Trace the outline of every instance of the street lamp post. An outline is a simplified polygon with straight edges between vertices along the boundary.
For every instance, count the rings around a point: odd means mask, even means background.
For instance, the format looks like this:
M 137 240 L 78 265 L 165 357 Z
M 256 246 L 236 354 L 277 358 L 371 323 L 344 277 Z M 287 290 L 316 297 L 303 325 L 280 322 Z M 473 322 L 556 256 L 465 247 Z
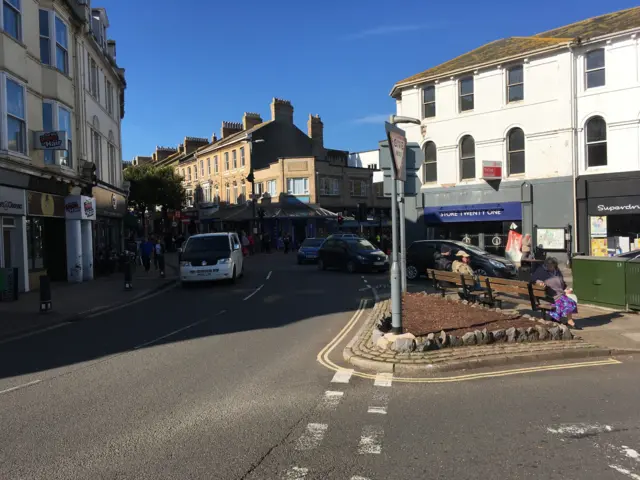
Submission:
M 251 184 L 252 210 L 252 234 L 255 235 L 257 234 L 256 209 L 255 186 L 253 154 L 253 143 L 263 143 L 266 141 L 263 139 L 253 139 L 252 134 L 247 135 L 247 140 L 249 144 L 249 151 L 250 171 L 247 179 Z
M 401 186 L 401 199 L 398 194 L 398 184 L 405 182 L 406 170 L 406 138 L 403 132 L 394 126 L 400 123 L 422 124 L 419 119 L 391 115 L 386 127 L 392 162 L 391 202 L 392 224 L 392 254 L 391 275 L 392 333 L 402 334 L 402 308 L 401 295 L 406 289 L 406 273 L 404 269 L 404 259 L 406 252 L 404 229 L 405 218 L 399 218 L 398 206 L 404 203 L 404 185 Z M 398 221 L 400 221 L 400 240 L 398 236 Z M 404 214 L 404 208 L 400 207 L 400 213 Z M 400 250 L 398 247 L 399 239 L 402 244 Z M 393 149 L 399 148 L 398 153 Z M 399 256 L 399 249 L 402 253 Z

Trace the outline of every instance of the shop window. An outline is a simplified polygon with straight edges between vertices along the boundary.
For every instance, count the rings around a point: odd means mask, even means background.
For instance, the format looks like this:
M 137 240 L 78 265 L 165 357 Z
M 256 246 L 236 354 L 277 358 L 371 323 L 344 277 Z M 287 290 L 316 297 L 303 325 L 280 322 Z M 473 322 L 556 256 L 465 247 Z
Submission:
M 592 167 L 607 166 L 607 126 L 605 121 L 602 117 L 596 116 L 588 120 L 585 127 L 586 137 L 586 153 L 587 167 Z
M 466 135 L 461 139 L 460 146 L 460 158 L 461 180 L 469 179 L 473 179 L 476 177 L 475 160 L 475 142 L 472 136 Z
M 508 168 L 508 174 L 510 175 L 525 174 L 525 138 L 523 130 L 519 128 L 514 128 L 507 134 L 507 146 Z
M 30 271 L 35 271 L 44 269 L 43 250 L 43 219 L 36 217 L 28 217 L 26 222 L 28 259 L 28 267 Z
M 424 149 L 425 156 L 424 169 L 424 173 L 423 175 L 424 179 L 424 183 L 433 183 L 437 182 L 437 150 L 436 146 L 434 142 L 426 142 Z

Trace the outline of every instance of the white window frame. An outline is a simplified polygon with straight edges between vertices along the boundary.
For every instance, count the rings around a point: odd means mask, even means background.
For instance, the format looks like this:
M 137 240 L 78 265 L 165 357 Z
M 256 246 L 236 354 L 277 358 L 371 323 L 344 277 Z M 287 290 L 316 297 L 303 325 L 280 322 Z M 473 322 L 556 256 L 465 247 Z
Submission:
M 255 194 L 258 196 L 262 195 L 264 192 L 264 186 L 263 182 L 256 182 L 255 185 Z
M 19 156 L 25 158 L 29 158 L 29 139 L 28 110 L 29 112 L 27 90 L 25 84 L 16 78 L 5 73 L 0 73 L 0 85 L 1 91 L 0 95 L 1 117 L 0 124 L 2 127 L 0 148 L 4 151 L 9 152 L 13 155 Z M 12 81 L 20 86 L 23 91 L 23 105 L 24 107 L 23 118 L 16 117 L 12 114 L 12 118 L 16 118 L 24 123 L 24 152 L 19 151 L 9 150 L 8 145 L 8 122 L 7 118 L 9 114 L 8 112 L 7 85 L 7 80 Z
M 218 156 L 216 155 L 214 155 L 214 174 L 218 174 L 219 172 Z
M 240 195 L 242 199 L 243 203 L 247 201 L 247 193 L 246 184 L 244 180 L 241 183 L 241 190 Z
M 204 177 L 205 173 L 204 172 L 204 161 L 202 158 L 200 161 L 200 176 L 203 177 Z
M 229 152 L 224 152 L 225 172 L 230 170 L 229 156 Z
M 293 177 L 291 178 L 287 178 L 286 187 L 287 185 L 287 194 L 292 195 L 309 195 L 309 177 Z M 300 189 L 299 187 L 303 187 Z
M 89 76 L 89 93 L 96 101 L 100 102 L 100 94 L 99 75 L 100 71 L 97 63 L 90 54 L 88 54 L 89 62 L 88 68 Z M 93 84 L 95 79 L 95 85 Z M 95 71 L 95 76 L 93 75 Z
M 235 150 L 232 150 L 232 163 L 234 171 L 238 166 L 237 163 L 237 150 L 233 149 Z
M 110 116 L 114 117 L 114 89 L 113 85 L 109 80 L 105 78 L 106 105 L 107 111 Z
M 246 162 L 245 155 L 245 151 L 244 147 L 240 147 L 240 163 L 241 167 L 245 167 L 245 160 Z
M 198 174 L 198 167 L 197 163 L 194 163 L 193 168 L 194 176 L 194 180 L 198 180 L 199 175 Z
M 584 90 L 590 90 L 596 88 L 601 88 L 606 86 L 606 49 L 601 47 L 592 49 L 585 53 L 584 58 L 584 68 L 585 72 L 584 77 Z M 590 54 L 602 51 L 603 59 L 603 66 L 590 69 L 588 69 L 588 58 Z M 590 87 L 588 85 L 588 79 L 589 73 L 600 71 L 601 69 L 604 73 L 604 84 Z
M 211 176 L 211 159 L 209 156 L 207 159 L 207 175 Z
M 225 195 L 226 195 L 225 199 L 228 204 L 232 203 L 231 202 L 231 188 L 229 183 L 226 183 L 225 186 Z
M 62 109 L 69 113 L 70 121 L 73 122 L 73 113 L 71 109 L 65 105 L 53 100 L 48 99 L 44 99 L 42 104 L 49 104 L 52 108 L 52 124 L 53 130 L 61 130 L 60 123 L 59 125 L 60 114 L 59 110 Z M 73 168 L 74 163 L 73 160 L 73 125 L 70 125 L 70 132 L 67 132 L 67 142 L 70 142 L 72 147 L 68 157 L 68 164 L 63 164 L 62 161 L 63 158 L 62 151 L 47 151 L 54 155 L 54 159 L 53 164 L 68 168 Z M 50 165 L 45 160 L 45 164 Z
M 3 0 L 2 7 L 0 10 L 0 25 L 5 33 L 12 38 L 17 41 L 21 43 L 23 42 L 23 7 L 22 5 L 24 0 L 18 0 L 19 7 L 17 8 L 9 1 Z M 10 8 L 16 12 L 19 18 L 18 29 L 18 38 L 14 37 L 5 30 L 4 26 L 4 6 L 6 5 Z
M 265 189 L 267 194 L 268 192 L 271 197 L 276 197 L 278 194 L 277 184 L 277 180 L 273 179 L 271 180 L 267 180 Z
M 458 92 L 459 112 L 469 112 L 475 110 L 475 79 L 473 75 L 469 75 L 471 76 L 466 76 L 459 79 L 458 84 Z M 466 80 L 471 80 L 472 84 L 472 93 L 462 94 L 462 83 Z M 462 101 L 463 97 L 471 97 L 472 101 L 472 107 L 467 109 L 463 109 L 463 105 Z
M 436 89 L 435 85 L 428 85 L 422 89 L 423 104 L 422 108 L 422 112 L 423 118 L 432 118 L 436 117 L 437 113 L 436 100 Z M 433 89 L 433 100 L 429 101 L 425 101 L 425 91 L 428 89 Z M 426 105 L 433 105 L 433 115 L 426 116 Z
M 589 117 L 584 124 L 584 147 L 585 165 L 586 169 L 592 169 L 605 168 L 609 165 L 608 156 L 609 125 L 603 116 L 598 115 L 594 115 Z M 605 136 L 603 140 L 589 141 L 588 136 L 588 125 L 595 119 L 601 119 L 605 125 Z M 592 145 L 605 145 L 605 165 L 590 165 L 589 154 L 589 147 Z
M 102 137 L 101 133 L 92 126 L 90 129 L 91 135 L 91 156 L 94 163 L 96 167 L 96 175 L 103 180 L 104 180 L 102 169 Z M 99 140 L 98 147 L 99 145 L 98 151 L 96 151 L 95 144 L 97 138 Z
M 524 101 L 524 65 L 520 64 L 518 65 L 513 65 L 506 69 L 506 77 L 507 95 L 506 99 L 507 103 L 513 103 L 520 102 Z M 520 82 L 510 83 L 509 77 L 511 71 L 516 69 L 520 69 L 522 73 L 522 79 Z M 518 86 L 522 86 L 522 98 L 513 100 L 510 100 L 510 89 Z
M 340 180 L 335 178 L 328 177 L 324 177 L 320 179 L 320 194 L 324 196 L 340 196 Z

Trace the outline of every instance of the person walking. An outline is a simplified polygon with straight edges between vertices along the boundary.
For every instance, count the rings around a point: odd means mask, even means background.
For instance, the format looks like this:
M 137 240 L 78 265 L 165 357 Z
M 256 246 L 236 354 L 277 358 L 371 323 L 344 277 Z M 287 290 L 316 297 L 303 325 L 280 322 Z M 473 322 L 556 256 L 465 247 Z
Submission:
M 248 235 L 249 247 L 249 254 L 252 255 L 255 253 L 255 241 L 253 233 Z
M 140 247 L 140 252 L 142 260 L 143 265 L 146 273 L 150 272 L 151 260 L 151 254 L 153 256 L 154 246 L 151 240 L 147 237 Z
M 249 253 L 250 242 L 246 232 L 243 231 L 241 237 L 241 241 L 243 253 L 244 256 L 247 256 Z
M 283 238 L 283 244 L 284 254 L 288 254 L 291 244 L 291 238 L 289 234 L 290 233 L 286 233 Z
M 165 276 L 165 256 L 164 258 L 165 251 L 165 247 L 162 242 L 160 238 L 157 238 L 154 250 L 155 257 L 154 255 L 154 260 L 156 264 L 156 269 L 160 271 L 160 276 L 163 277 Z

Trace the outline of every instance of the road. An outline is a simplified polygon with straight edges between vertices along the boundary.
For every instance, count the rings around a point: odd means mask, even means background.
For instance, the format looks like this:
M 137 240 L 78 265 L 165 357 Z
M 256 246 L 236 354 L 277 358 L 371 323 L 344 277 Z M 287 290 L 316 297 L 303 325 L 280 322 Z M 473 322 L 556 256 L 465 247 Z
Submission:
M 639 361 L 624 357 L 623 364 L 542 372 L 464 382 L 436 383 L 404 382 L 381 375 L 374 379 L 326 369 L 315 358 L 359 312 L 361 298 L 370 296 L 365 284 L 385 284 L 384 275 L 350 275 L 340 272 L 319 272 L 312 266 L 295 266 L 294 256 L 274 255 L 249 259 L 247 275 L 235 285 L 219 285 L 171 290 L 148 300 L 84 321 L 0 345 L 0 479 L 334 479 L 477 478 L 640 479 Z M 340 361 L 341 343 L 332 354 L 335 362 Z

